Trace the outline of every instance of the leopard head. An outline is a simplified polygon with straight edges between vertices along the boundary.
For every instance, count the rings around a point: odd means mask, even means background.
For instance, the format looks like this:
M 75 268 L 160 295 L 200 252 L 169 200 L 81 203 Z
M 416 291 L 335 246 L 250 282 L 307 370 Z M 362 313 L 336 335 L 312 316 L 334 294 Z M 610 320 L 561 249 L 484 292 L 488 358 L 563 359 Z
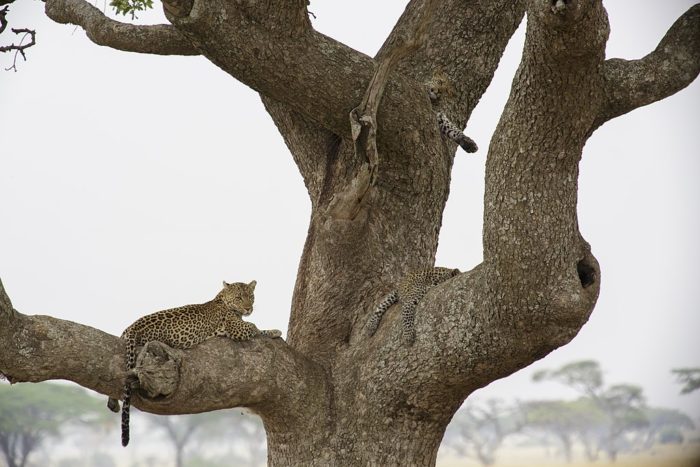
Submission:
M 223 282 L 223 288 L 219 293 L 216 298 L 221 300 L 229 311 L 232 311 L 242 316 L 246 316 L 251 314 L 253 310 L 254 294 L 254 290 L 257 282 L 254 280 L 249 283 L 231 283 Z

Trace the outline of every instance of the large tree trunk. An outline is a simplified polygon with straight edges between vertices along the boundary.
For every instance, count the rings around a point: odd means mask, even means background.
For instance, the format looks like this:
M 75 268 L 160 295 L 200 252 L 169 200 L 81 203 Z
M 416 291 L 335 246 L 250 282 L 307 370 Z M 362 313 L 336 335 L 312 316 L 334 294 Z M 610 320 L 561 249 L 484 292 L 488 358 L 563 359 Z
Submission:
M 393 67 L 377 115 L 377 160 L 367 160 L 353 146 L 349 114 L 360 103 L 378 62 L 392 55 L 421 24 L 432 1 L 411 1 L 375 61 L 311 29 L 304 0 L 283 3 L 274 1 L 174 0 L 164 3 L 171 26 L 120 26 L 80 0 L 46 0 L 46 12 L 54 21 L 81 24 L 95 42 L 124 50 L 168 54 L 202 54 L 226 72 L 257 90 L 289 147 L 303 177 L 312 202 L 312 214 L 293 299 L 287 342 L 266 340 L 236 343 L 214 338 L 188 351 L 145 348 L 140 363 L 178 384 L 162 384 L 131 402 L 140 409 L 161 414 L 190 413 L 245 405 L 260 414 L 268 434 L 269 465 L 433 465 L 444 430 L 457 408 L 471 392 L 526 366 L 572 339 L 587 320 L 597 300 L 601 277 L 597 262 L 579 231 L 576 213 L 578 166 L 586 139 L 605 121 L 673 93 L 690 83 L 700 70 L 700 7 L 694 6 L 674 25 L 658 49 L 638 62 L 603 59 L 609 24 L 600 0 L 438 1 L 423 43 Z M 431 290 L 416 308 L 416 341 L 411 347 L 402 342 L 398 308 L 389 309 L 376 335 L 368 338 L 363 327 L 372 308 L 409 270 L 433 266 L 444 205 L 447 201 L 455 144 L 442 140 L 425 84 L 437 71 L 448 78 L 450 90 L 441 95 L 438 107 L 462 127 L 489 84 L 504 49 L 527 9 L 528 21 L 526 44 L 509 100 L 488 151 L 484 205 L 484 262 Z M 108 395 L 119 398 L 124 376 L 123 346 L 118 338 L 81 325 L 42 316 L 25 316 L 15 312 L 1 287 L 0 340 L 10 343 L 0 350 L 0 369 L 12 382 L 65 378 Z

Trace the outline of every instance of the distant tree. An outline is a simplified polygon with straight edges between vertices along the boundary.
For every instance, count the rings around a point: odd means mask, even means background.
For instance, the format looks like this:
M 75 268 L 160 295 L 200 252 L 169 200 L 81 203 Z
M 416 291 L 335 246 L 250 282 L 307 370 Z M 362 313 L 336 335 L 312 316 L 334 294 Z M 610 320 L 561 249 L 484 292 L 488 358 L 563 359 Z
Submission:
M 634 385 L 620 384 L 611 387 L 601 393 L 598 398 L 594 399 L 602 410 L 606 412 L 610 419 L 609 427 L 600 438 L 600 446 L 607 454 L 611 461 L 615 461 L 624 444 L 624 437 L 627 433 L 646 428 L 649 423 L 645 414 L 646 407 L 642 388 Z
M 205 427 L 219 426 L 222 422 L 223 416 L 221 411 L 215 411 L 206 413 L 176 416 L 163 416 L 148 414 L 144 414 L 150 424 L 163 434 L 165 438 L 173 448 L 175 460 L 174 467 L 183 467 L 185 450 L 190 445 L 197 440 L 197 434 L 203 431 Z M 217 430 L 209 430 L 210 433 L 215 433 Z
M 556 381 L 572 388 L 586 396 L 593 397 L 598 394 L 603 385 L 603 377 L 599 362 L 592 360 L 583 360 L 567 364 L 556 370 L 540 370 L 535 372 L 532 377 L 533 381 L 538 382 L 547 380 Z
M 684 413 L 675 409 L 657 408 L 646 408 L 644 411 L 648 425 L 642 430 L 640 430 L 640 437 L 639 441 L 641 449 L 650 449 L 655 443 L 668 444 L 672 440 L 682 443 L 684 439 L 683 430 L 695 430 L 695 425 L 690 417 Z
M 615 385 L 605 388 L 602 371 L 598 362 L 591 360 L 586 360 L 567 364 L 556 370 L 543 370 L 536 372 L 533 376 L 533 380 L 537 382 L 549 380 L 559 382 L 573 388 L 587 397 L 607 416 L 606 428 L 598 436 L 598 447 L 605 451 L 611 461 L 615 461 L 624 444 L 624 438 L 627 433 L 648 426 L 648 421 L 645 415 L 645 402 L 642 388 L 634 385 L 626 384 Z
M 607 420 L 606 416 L 590 398 L 585 397 L 574 401 L 562 401 L 558 400 L 546 401 L 531 401 L 519 404 L 523 427 L 526 433 L 532 431 L 543 433 L 555 439 L 561 447 L 562 454 L 568 463 L 572 461 L 572 446 L 577 439 L 583 444 L 586 456 L 589 461 L 595 460 L 597 456 L 597 449 L 591 441 L 605 424 Z
M 40 384 L 25 384 L 11 388 L 6 384 L 0 384 L 0 449 L 9 467 L 24 467 L 30 454 L 38 449 L 47 438 L 59 436 L 64 429 L 77 424 L 81 425 L 98 423 L 104 413 L 101 402 L 90 396 L 82 388 L 58 384 L 42 383 Z
M 684 385 L 681 390 L 681 394 L 687 394 L 699 389 L 700 389 L 700 368 L 685 368 L 681 369 L 673 369 L 672 371 L 676 376 L 679 383 Z
M 443 444 L 461 456 L 470 457 L 478 460 L 481 464 L 486 466 L 494 464 L 496 451 L 502 444 L 506 436 L 519 431 L 521 425 L 513 409 L 504 405 L 502 401 L 493 399 L 480 406 L 470 402 L 458 410 L 446 431 Z
M 240 410 L 232 409 L 190 415 L 172 416 L 168 417 L 148 414 L 143 414 L 151 425 L 159 431 L 173 448 L 175 460 L 174 467 L 180 467 L 193 465 L 204 466 L 230 465 L 255 467 L 265 464 L 267 454 L 264 428 L 259 417 L 243 414 Z M 192 447 L 199 447 L 208 442 L 216 441 L 223 438 L 236 440 L 228 446 L 236 446 L 238 450 L 226 452 L 226 460 L 220 463 L 211 456 L 204 457 Z
M 233 414 L 235 422 L 230 424 L 234 431 L 234 437 L 239 440 L 241 445 L 241 450 L 247 453 L 247 457 L 238 460 L 236 465 L 251 467 L 258 467 L 262 465 L 266 465 L 267 455 L 267 444 L 264 427 L 260 418 L 256 416 L 243 413 L 235 409 Z

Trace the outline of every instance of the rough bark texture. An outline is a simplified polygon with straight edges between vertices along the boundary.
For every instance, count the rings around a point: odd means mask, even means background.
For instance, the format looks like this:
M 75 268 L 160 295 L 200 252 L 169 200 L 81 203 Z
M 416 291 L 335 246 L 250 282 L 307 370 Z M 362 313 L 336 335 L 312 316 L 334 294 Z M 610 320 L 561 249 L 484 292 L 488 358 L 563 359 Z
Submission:
M 601 0 L 438 1 L 421 45 L 388 67 L 386 87 L 377 109 L 375 171 L 368 171 L 369 156 L 353 147 L 349 113 L 360 104 L 377 67 L 421 27 L 424 1 L 411 1 L 375 60 L 312 30 L 304 2 L 204 0 L 165 2 L 170 27 L 115 26 L 82 0 L 47 0 L 46 13 L 57 21 L 81 24 L 96 43 L 126 50 L 153 53 L 199 54 L 258 92 L 284 138 L 302 174 L 312 202 L 312 215 L 295 288 L 287 341 L 263 339 L 240 343 L 214 338 L 188 351 L 146 345 L 136 368 L 143 391 L 132 403 L 141 409 L 160 414 L 191 413 L 237 406 L 249 407 L 261 415 L 268 433 L 269 465 L 433 465 L 445 427 L 460 404 L 474 390 L 524 367 L 572 339 L 588 319 L 598 296 L 601 274 L 590 247 L 579 232 L 576 212 L 578 167 L 586 139 L 605 121 L 676 92 L 694 80 L 700 70 L 700 6 L 694 6 L 678 20 L 656 50 L 640 61 L 604 60 L 609 25 Z M 406 271 L 433 265 L 444 206 L 448 196 L 455 145 L 441 140 L 434 113 L 440 109 L 462 127 L 490 82 L 506 44 L 527 10 L 528 30 L 522 61 L 487 157 L 482 264 L 432 289 L 417 306 L 415 345 L 402 344 L 397 306 L 389 310 L 373 338 L 362 332 L 371 309 Z M 0 371 L 14 382 L 65 378 L 115 398 L 119 396 L 125 376 L 123 347 L 118 338 L 81 325 L 44 316 L 26 316 L 16 313 L 0 284 Z M 425 83 L 437 73 L 447 77 L 448 87 L 436 104 L 429 101 Z

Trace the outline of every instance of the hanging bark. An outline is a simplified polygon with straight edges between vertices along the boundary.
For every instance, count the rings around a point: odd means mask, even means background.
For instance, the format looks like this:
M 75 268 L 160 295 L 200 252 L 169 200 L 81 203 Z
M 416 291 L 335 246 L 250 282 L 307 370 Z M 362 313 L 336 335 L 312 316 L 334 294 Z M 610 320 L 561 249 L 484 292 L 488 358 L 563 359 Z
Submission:
M 596 303 L 602 274 L 590 247 L 579 232 L 576 212 L 578 167 L 586 140 L 605 121 L 675 93 L 693 81 L 700 71 L 700 6 L 694 6 L 674 24 L 656 50 L 641 60 L 604 59 L 609 24 L 601 0 L 437 1 L 429 22 L 420 21 L 430 2 L 412 0 L 374 60 L 311 29 L 305 2 L 204 0 L 166 2 L 165 9 L 171 24 L 151 27 L 118 24 L 81 0 L 46 0 L 46 12 L 53 20 L 81 25 L 95 43 L 123 50 L 161 54 L 201 54 L 227 73 L 258 91 L 300 170 L 312 201 L 312 214 L 294 292 L 287 341 L 259 339 L 243 343 L 214 338 L 186 351 L 159 350 L 159 358 L 141 359 L 135 373 L 154 376 L 155 384 L 132 401 L 137 408 L 159 414 L 192 413 L 244 405 L 261 415 L 268 435 L 269 465 L 433 465 L 445 427 L 458 407 L 473 391 L 526 366 L 571 340 L 586 322 Z M 429 291 L 416 308 L 416 342 L 411 348 L 402 343 L 398 312 L 390 308 L 376 334 L 371 338 L 361 331 L 372 308 L 406 271 L 433 265 L 443 210 L 447 199 L 455 146 L 442 140 L 425 83 L 439 71 L 452 90 L 440 98 L 439 107 L 462 128 L 490 82 L 504 48 L 527 10 L 528 30 L 521 64 L 487 155 L 482 264 Z M 122 341 L 90 327 L 45 316 L 26 316 L 16 312 L 0 283 L 0 371 L 12 382 L 68 379 L 112 397 L 119 397 L 125 376 Z M 379 65 L 382 90 L 372 112 L 374 153 L 356 151 L 348 116 L 361 102 Z M 425 36 L 408 54 L 401 53 L 402 37 Z

